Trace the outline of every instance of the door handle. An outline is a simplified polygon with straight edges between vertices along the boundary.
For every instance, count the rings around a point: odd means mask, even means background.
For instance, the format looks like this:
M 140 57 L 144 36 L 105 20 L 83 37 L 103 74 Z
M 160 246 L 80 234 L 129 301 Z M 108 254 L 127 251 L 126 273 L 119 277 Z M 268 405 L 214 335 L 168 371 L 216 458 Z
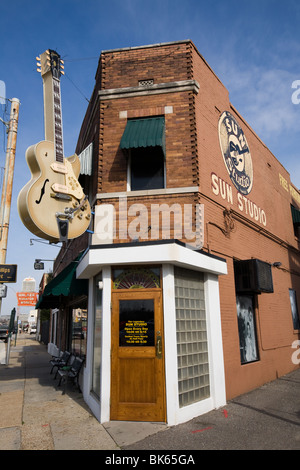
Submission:
M 162 358 L 162 338 L 159 331 L 158 333 L 157 331 L 156 346 L 156 357 L 160 359 Z

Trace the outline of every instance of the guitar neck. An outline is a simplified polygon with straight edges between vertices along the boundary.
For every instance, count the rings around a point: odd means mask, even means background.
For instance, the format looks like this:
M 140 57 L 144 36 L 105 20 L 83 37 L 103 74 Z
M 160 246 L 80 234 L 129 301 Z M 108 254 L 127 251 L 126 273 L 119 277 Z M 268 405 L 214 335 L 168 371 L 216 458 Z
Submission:
M 55 149 L 55 161 L 63 163 L 64 154 L 63 149 L 63 139 L 62 122 L 61 103 L 60 84 L 60 80 L 52 76 L 51 73 L 49 73 L 43 77 L 44 87 L 44 112 L 45 134 L 45 139 L 54 143 Z
M 54 127 L 55 147 L 56 161 L 63 163 L 63 145 L 62 122 L 61 105 L 60 84 L 60 80 L 53 78 L 53 91 L 54 113 Z

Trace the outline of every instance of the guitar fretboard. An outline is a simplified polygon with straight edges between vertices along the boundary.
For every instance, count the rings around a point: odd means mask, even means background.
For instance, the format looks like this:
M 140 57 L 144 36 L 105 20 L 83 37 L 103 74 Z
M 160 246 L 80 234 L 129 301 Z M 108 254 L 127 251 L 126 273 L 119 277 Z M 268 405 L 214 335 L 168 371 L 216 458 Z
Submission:
M 53 92 L 54 126 L 55 148 L 55 157 L 57 162 L 64 163 L 63 143 L 62 124 L 61 103 L 60 86 L 60 81 L 53 76 Z

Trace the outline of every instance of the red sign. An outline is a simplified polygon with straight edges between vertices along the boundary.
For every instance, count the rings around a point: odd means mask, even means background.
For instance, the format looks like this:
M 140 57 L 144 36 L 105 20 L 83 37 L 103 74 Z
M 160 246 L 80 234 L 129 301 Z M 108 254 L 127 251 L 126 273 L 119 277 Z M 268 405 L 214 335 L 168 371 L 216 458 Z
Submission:
M 17 295 L 18 302 L 18 306 L 35 306 L 37 302 L 38 293 L 32 292 L 18 292 Z

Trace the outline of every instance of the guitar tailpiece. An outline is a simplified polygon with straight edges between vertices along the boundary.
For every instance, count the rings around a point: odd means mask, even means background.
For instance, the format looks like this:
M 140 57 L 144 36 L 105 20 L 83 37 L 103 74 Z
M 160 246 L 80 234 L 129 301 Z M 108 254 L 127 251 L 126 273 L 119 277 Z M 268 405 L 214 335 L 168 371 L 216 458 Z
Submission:
M 63 219 L 59 218 L 59 216 L 57 212 L 56 214 L 56 218 L 58 226 L 59 236 L 59 240 L 60 242 L 64 242 L 68 241 L 68 234 L 69 224 L 69 220 L 65 218 Z

